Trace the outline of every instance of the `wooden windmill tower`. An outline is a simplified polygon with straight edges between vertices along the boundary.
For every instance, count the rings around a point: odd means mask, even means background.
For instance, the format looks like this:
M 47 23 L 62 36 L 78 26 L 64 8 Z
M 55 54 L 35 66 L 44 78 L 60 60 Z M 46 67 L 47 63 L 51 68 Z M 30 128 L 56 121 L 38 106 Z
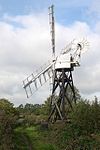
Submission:
M 26 92 L 27 98 L 29 98 L 34 92 L 34 90 L 36 90 L 45 83 L 48 79 L 52 78 L 52 92 L 50 106 L 50 113 L 48 119 L 48 121 L 56 122 L 54 121 L 58 120 L 66 120 L 67 118 L 67 108 L 66 106 L 70 107 L 70 109 L 73 109 L 73 102 L 76 102 L 75 91 L 73 81 L 72 72 L 73 72 L 75 67 L 80 66 L 80 62 L 79 62 L 81 55 L 85 48 L 88 44 L 86 40 L 79 41 L 75 40 L 74 40 L 70 43 L 61 51 L 60 55 L 56 57 L 55 54 L 55 30 L 54 11 L 54 7 L 53 4 L 50 8 L 49 6 L 49 21 L 51 29 L 51 33 L 52 49 L 52 60 L 47 66 L 34 76 L 34 74 L 33 73 L 23 81 L 23 86 Z M 69 93 L 70 90 L 70 95 Z

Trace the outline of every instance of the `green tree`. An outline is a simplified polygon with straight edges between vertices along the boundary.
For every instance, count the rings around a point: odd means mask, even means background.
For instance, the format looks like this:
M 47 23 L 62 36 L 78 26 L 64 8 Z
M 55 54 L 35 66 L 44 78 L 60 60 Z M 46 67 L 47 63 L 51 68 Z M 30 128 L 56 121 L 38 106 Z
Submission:
M 18 117 L 18 113 L 14 107 L 14 105 L 6 99 L 0 99 L 0 140 L 1 138 L 0 143 L 0 147 L 1 149 L 5 149 L 10 150 L 11 148 L 12 146 L 13 148 L 12 139 L 13 133 L 13 129 L 16 123 L 16 121 Z

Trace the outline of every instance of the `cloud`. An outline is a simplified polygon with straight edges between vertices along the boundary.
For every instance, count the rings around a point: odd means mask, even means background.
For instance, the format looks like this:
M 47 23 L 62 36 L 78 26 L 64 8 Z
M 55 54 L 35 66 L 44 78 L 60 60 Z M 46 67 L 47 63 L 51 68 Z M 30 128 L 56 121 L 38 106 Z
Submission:
M 4 17 L 4 21 L 0 22 L 0 50 L 1 48 L 0 55 L 0 68 L 1 72 L 0 77 L 1 83 L 0 85 L 1 97 L 7 97 L 11 99 L 17 104 L 20 102 L 24 103 L 26 102 L 26 98 L 25 94 L 22 90 L 22 80 L 33 71 L 35 71 L 39 69 L 41 65 L 42 65 L 50 59 L 51 52 L 50 48 L 49 31 L 49 26 L 46 24 L 49 22 L 46 22 L 45 15 L 44 16 L 40 14 L 40 16 L 30 16 L 32 15 L 24 16 L 9 17 Z
M 96 95 L 95 93 L 100 93 L 100 85 L 99 81 L 100 71 L 100 53 L 99 49 L 100 45 L 100 34 L 95 32 L 92 32 L 92 30 L 88 36 L 88 38 L 90 42 L 90 47 L 88 51 L 84 54 L 82 59 L 81 61 L 81 65 L 80 70 L 79 68 L 77 72 L 77 68 L 75 74 L 75 75 L 77 83 L 76 84 L 79 88 L 81 92 L 85 94 L 86 95 Z M 100 95 L 100 94 L 97 94 L 99 95 Z
M 91 19 L 95 20 L 93 21 L 98 21 L 99 18 L 100 20 L 100 1 L 98 0 L 92 0 L 89 6 L 88 7 L 88 13 L 91 17 Z
M 21 103 L 25 104 L 26 102 L 31 103 L 40 103 L 44 101 L 49 94 L 49 89 L 47 85 L 42 88 L 36 93 L 35 93 L 33 97 L 29 99 L 26 99 L 26 96 L 22 87 L 22 82 L 28 75 L 37 70 L 46 62 L 51 59 L 52 53 L 51 48 L 49 28 L 47 16 L 43 14 L 33 14 L 22 16 L 4 16 L 3 20 L 0 23 L 0 97 L 6 97 L 10 99 L 13 103 L 17 105 Z M 61 49 L 65 47 L 67 43 L 71 41 L 75 38 L 81 38 L 85 37 L 89 40 L 90 44 L 90 48 L 82 57 L 81 63 L 81 67 L 75 70 L 74 76 L 75 84 L 83 94 L 94 94 L 99 92 L 99 87 L 100 87 L 99 83 L 100 71 L 99 72 L 100 60 L 99 61 L 100 51 L 99 52 L 100 43 L 100 29 L 98 23 L 93 31 L 87 23 L 83 22 L 76 21 L 70 26 L 63 26 L 56 22 L 56 49 L 57 55 Z

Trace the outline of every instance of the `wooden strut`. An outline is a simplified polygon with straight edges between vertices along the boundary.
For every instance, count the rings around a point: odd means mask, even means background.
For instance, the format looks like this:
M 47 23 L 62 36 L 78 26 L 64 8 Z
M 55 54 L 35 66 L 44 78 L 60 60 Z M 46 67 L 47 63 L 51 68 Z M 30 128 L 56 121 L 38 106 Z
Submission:
M 65 106 L 66 106 L 67 103 L 69 107 L 73 110 L 73 100 L 76 104 L 76 99 L 74 85 L 73 83 L 72 72 L 71 70 L 65 71 L 65 69 L 61 69 L 60 72 L 56 70 L 55 69 L 55 74 L 54 79 L 52 92 L 51 101 L 50 107 L 51 107 L 50 113 L 48 118 L 48 122 L 51 121 L 51 122 L 55 122 L 57 120 L 65 120 L 67 119 L 66 112 L 67 114 L 66 110 L 67 111 Z M 59 96 L 57 97 L 55 96 L 55 92 L 58 88 L 60 89 L 59 94 Z M 72 99 L 68 97 L 69 87 L 72 93 L 71 98 L 72 96 Z

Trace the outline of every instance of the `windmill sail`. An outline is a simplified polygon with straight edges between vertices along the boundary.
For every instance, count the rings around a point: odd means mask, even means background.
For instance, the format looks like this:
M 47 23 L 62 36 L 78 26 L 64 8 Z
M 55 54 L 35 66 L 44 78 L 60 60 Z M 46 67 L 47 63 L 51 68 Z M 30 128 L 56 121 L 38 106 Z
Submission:
M 51 78 L 53 74 L 53 64 L 55 63 L 51 63 L 48 65 L 38 73 L 34 76 L 33 73 L 29 76 L 23 81 L 23 87 L 25 90 L 27 97 L 28 98 L 41 86 Z
M 26 94 L 28 98 L 41 86 L 46 82 L 52 77 L 53 78 L 55 68 L 56 69 L 60 69 L 64 67 L 65 68 L 70 68 L 73 63 L 73 65 L 74 67 L 79 66 L 79 62 L 81 54 L 81 51 L 84 49 L 85 45 L 83 42 L 78 42 L 76 43 L 72 42 L 69 44 L 63 49 L 58 57 L 50 63 L 47 65 L 42 69 L 35 75 L 33 73 L 29 76 L 23 81 L 23 86 L 25 90 Z M 81 46 L 84 44 L 84 47 Z M 72 60 L 70 59 L 72 56 Z M 74 48 L 73 45 L 73 43 L 74 44 Z

